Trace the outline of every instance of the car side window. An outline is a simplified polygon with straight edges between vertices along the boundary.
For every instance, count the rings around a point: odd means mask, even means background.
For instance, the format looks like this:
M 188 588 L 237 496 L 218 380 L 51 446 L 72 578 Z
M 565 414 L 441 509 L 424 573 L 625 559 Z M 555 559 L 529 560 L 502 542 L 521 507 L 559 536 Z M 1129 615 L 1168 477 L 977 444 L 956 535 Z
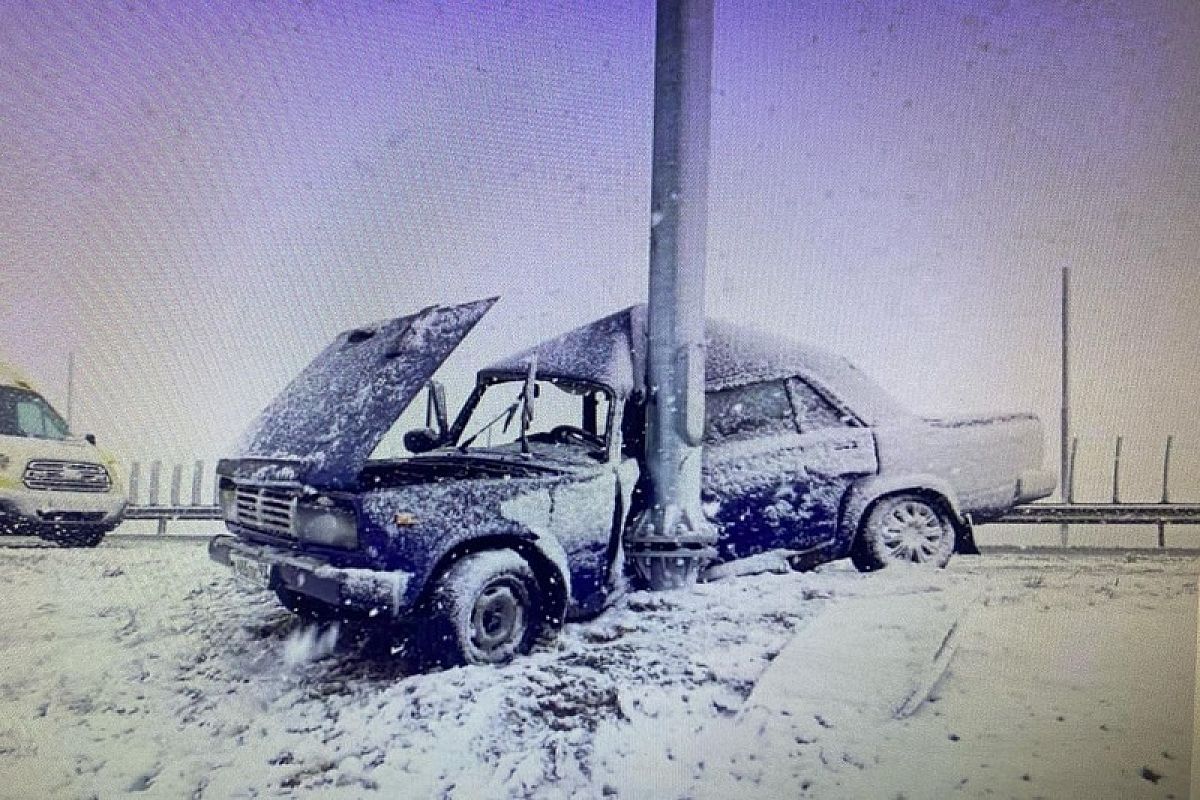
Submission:
M 706 411 L 705 440 L 709 442 L 719 442 L 729 439 L 747 438 L 781 432 L 796 432 L 796 426 L 785 383 L 781 381 L 771 381 L 712 392 L 706 395 Z
M 795 405 L 801 432 L 838 427 L 846 427 L 848 423 L 846 416 L 825 398 L 803 380 L 793 378 L 788 384 Z

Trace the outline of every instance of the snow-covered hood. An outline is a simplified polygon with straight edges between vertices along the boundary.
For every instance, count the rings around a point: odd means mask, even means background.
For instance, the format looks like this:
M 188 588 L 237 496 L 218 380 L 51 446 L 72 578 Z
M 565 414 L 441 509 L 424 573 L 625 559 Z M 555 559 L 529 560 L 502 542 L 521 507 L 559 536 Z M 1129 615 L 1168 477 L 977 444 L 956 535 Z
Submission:
M 411 401 L 498 298 L 491 298 L 456 306 L 432 306 L 412 315 L 344 331 L 285 388 L 267 407 L 243 435 L 236 450 L 239 463 L 224 461 L 217 471 L 246 479 L 299 481 L 320 488 L 352 488 L 369 455 Z

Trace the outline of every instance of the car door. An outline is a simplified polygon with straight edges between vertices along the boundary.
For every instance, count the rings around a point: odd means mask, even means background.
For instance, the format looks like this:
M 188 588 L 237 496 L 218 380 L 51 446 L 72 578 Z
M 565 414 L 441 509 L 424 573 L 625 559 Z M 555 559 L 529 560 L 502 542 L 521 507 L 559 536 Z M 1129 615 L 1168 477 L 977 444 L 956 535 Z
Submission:
M 788 379 L 787 388 L 799 430 L 799 457 L 805 476 L 805 485 L 809 493 L 808 506 L 814 510 L 814 519 L 808 526 L 812 529 L 799 536 L 804 545 L 823 544 L 836 538 L 842 501 L 851 484 L 858 478 L 879 471 L 874 433 L 849 410 L 837 404 L 828 396 L 801 378 Z
M 832 541 L 836 536 L 841 499 L 854 477 L 874 471 L 875 455 L 871 433 L 799 379 L 758 382 L 707 393 L 702 497 L 706 513 L 720 532 L 718 548 L 723 558 L 740 558 L 771 549 L 805 550 Z
M 801 453 L 802 441 L 785 380 L 774 380 L 731 387 L 706 393 L 706 419 L 703 456 L 702 499 L 705 513 L 719 531 L 718 548 L 722 559 L 740 558 L 770 549 L 795 546 L 797 530 L 805 530 L 810 516 L 805 499 L 809 494 Z

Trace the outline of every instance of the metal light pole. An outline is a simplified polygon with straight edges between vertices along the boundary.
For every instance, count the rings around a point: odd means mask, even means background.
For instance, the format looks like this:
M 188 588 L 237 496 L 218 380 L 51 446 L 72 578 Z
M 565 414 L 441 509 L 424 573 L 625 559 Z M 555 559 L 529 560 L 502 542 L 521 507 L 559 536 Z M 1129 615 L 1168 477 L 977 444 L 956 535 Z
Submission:
M 651 480 L 652 504 L 636 521 L 625 543 L 639 576 L 653 589 L 675 588 L 695 582 L 717 536 L 704 516 L 700 505 L 701 445 L 704 422 L 704 278 L 706 251 L 713 0 L 657 0 L 649 284 L 647 323 L 646 458 Z

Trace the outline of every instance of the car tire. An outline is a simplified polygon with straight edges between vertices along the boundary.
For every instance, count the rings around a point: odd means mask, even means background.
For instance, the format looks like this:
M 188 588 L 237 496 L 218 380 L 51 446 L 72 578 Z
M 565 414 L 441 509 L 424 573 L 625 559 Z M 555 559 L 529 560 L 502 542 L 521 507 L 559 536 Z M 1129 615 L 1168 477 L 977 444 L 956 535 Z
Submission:
M 308 621 L 319 622 L 331 621 L 339 619 L 338 611 L 335 607 L 289 589 L 283 586 L 277 586 L 274 591 L 281 605 L 290 612 Z
M 913 494 L 899 494 L 884 497 L 873 504 L 863 521 L 851 553 L 852 561 L 861 572 L 875 571 L 895 563 L 923 564 L 941 568 L 946 566 L 954 550 L 957 535 L 953 522 L 940 503 L 924 496 Z
M 37 532 L 40 538 L 64 548 L 93 548 L 99 545 L 111 528 L 106 526 L 62 526 L 50 525 L 42 528 Z
M 438 579 L 427 604 L 423 639 L 427 656 L 439 664 L 495 665 L 507 663 L 518 655 L 528 653 L 538 639 L 543 625 L 543 596 L 530 564 L 513 550 L 503 549 L 468 554 L 452 564 Z

